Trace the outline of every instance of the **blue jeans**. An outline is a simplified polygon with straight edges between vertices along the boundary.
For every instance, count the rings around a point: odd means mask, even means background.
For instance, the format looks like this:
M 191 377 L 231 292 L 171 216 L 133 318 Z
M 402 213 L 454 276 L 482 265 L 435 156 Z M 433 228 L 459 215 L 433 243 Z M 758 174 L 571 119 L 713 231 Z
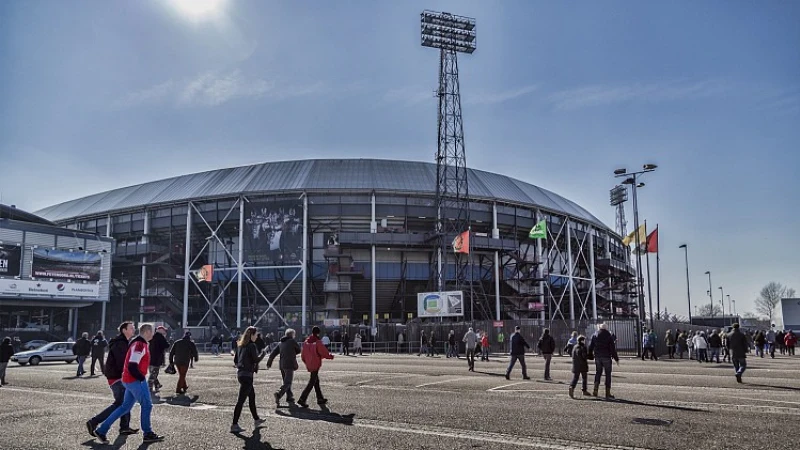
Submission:
M 103 422 L 119 407 L 123 404 L 126 390 L 122 382 L 119 381 L 110 386 L 115 401 L 108 407 L 90 420 L 95 426 Z M 130 412 L 121 416 L 120 421 L 120 430 L 130 428 Z
M 595 357 L 596 370 L 594 384 L 597 386 L 599 386 L 603 373 L 605 372 L 605 388 L 610 389 L 611 385 L 612 377 L 611 379 L 612 367 L 612 359 L 609 357 L 600 357 L 602 358 Z
M 216 356 L 219 356 L 219 345 L 215 344 L 212 344 L 211 349 L 212 354 Z
M 144 433 L 152 433 L 151 422 L 151 418 L 152 402 L 147 382 L 145 381 L 136 381 L 132 383 L 123 383 L 125 390 L 125 395 L 123 404 L 119 407 L 104 421 L 100 425 L 96 430 L 103 434 L 107 434 L 112 424 L 123 415 L 130 413 L 135 403 L 139 403 L 141 407 L 141 426 Z
M 84 364 L 87 357 L 85 356 L 78 356 L 77 359 L 78 366 L 77 373 L 78 376 L 85 374 Z
M 736 375 L 740 376 L 745 372 L 747 364 L 746 363 L 746 359 L 744 358 L 732 358 L 732 360 Z
M 713 361 L 716 357 L 716 362 L 719 363 L 720 361 L 719 354 L 720 356 L 720 348 L 711 348 L 710 351 L 710 361 Z
M 522 370 L 523 377 L 527 377 L 527 370 L 524 355 L 511 355 L 510 363 L 505 374 L 509 376 L 516 362 L 519 361 L 521 366 Z
M 294 395 L 291 388 L 293 382 L 294 370 L 287 370 L 281 369 L 282 381 L 282 385 L 278 392 L 279 398 L 286 394 L 288 399 L 294 400 Z

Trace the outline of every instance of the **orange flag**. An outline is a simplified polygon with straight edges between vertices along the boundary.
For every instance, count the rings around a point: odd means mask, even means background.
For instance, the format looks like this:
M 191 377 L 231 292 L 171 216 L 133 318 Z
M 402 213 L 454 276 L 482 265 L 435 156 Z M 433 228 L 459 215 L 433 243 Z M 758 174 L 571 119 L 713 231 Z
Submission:
M 452 242 L 454 253 L 459 253 L 470 254 L 470 231 L 465 231 L 456 236 Z

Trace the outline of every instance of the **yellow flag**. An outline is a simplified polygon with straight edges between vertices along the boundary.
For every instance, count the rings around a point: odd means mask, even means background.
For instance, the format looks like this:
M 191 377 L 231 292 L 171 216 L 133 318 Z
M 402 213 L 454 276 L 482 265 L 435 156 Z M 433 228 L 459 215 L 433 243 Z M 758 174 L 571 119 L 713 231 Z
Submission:
M 625 246 L 629 246 L 632 243 L 636 243 L 636 235 L 638 232 L 639 238 L 639 243 L 641 244 L 645 243 L 647 239 L 647 235 L 645 225 L 641 224 L 637 229 L 632 232 L 621 241 Z

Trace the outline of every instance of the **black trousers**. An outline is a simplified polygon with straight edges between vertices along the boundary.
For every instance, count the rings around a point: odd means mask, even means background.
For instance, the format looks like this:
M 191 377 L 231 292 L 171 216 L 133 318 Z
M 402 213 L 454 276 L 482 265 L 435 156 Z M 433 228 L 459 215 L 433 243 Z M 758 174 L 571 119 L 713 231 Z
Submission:
M 99 361 L 100 369 L 100 373 L 104 374 L 104 355 L 102 354 L 97 356 L 93 355 L 92 354 L 90 370 L 90 375 L 94 375 L 95 373 L 95 364 L 98 360 Z
M 586 372 L 578 372 L 574 373 L 573 378 L 570 384 L 570 388 L 574 388 L 578 385 L 579 377 L 582 378 L 582 389 L 583 391 L 587 391 L 588 386 L 587 385 L 587 379 L 588 373 Z
M 307 385 L 302 392 L 299 400 L 301 403 L 305 403 L 313 387 L 318 403 L 324 399 L 320 386 L 319 376 L 318 371 L 313 371 L 315 372 L 310 372 L 310 377 L 309 381 Z
M 234 411 L 233 424 L 237 424 L 241 415 L 244 403 L 247 398 L 249 401 L 249 408 L 254 420 L 258 420 L 259 418 L 256 406 L 256 397 L 254 389 L 254 378 L 246 376 L 239 376 L 238 379 L 240 386 L 237 402 Z

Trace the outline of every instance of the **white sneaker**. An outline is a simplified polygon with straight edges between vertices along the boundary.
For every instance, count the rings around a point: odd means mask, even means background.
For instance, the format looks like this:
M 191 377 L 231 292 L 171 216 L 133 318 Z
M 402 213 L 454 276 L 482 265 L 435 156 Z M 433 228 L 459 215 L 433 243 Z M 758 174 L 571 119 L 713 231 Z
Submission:
M 233 433 L 240 433 L 244 431 L 238 424 L 233 424 L 230 429 L 230 432 Z
M 257 419 L 259 420 L 254 420 L 254 428 L 258 428 L 263 425 L 266 421 L 265 419 Z

